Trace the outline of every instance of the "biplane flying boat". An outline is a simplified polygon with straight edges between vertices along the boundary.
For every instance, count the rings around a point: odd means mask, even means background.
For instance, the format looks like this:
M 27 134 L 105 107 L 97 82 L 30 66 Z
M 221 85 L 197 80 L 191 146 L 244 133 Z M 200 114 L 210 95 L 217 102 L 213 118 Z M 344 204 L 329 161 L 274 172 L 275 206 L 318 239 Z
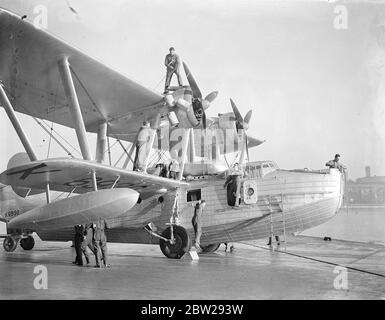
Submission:
M 8 224 L 3 246 L 7 252 L 14 251 L 18 244 L 28 251 L 34 247 L 33 231 L 44 240 L 65 241 L 73 239 L 73 226 L 108 218 L 110 228 L 107 232 L 109 242 L 146 243 L 159 244 L 162 251 L 168 258 L 179 258 L 189 250 L 193 233 L 191 221 L 195 203 L 203 198 L 207 203 L 203 217 L 202 249 L 206 252 L 214 251 L 221 243 L 269 237 L 272 229 L 293 233 L 321 224 L 337 213 L 341 205 L 343 192 L 343 180 L 340 172 L 334 169 L 313 171 L 299 170 L 280 170 L 273 161 L 244 162 L 249 147 L 263 142 L 247 136 L 246 132 L 251 116 L 251 111 L 243 118 L 232 100 L 233 112 L 219 115 L 215 118 L 206 117 L 205 111 L 218 93 L 212 92 L 204 98 L 186 63 L 184 67 L 189 86 L 181 87 L 162 95 L 144 87 L 89 57 L 43 30 L 36 29 L 31 23 L 10 12 L 0 9 L 0 104 L 5 110 L 26 151 L 27 160 L 19 155 L 12 158 L 6 171 L 0 174 L 0 218 Z M 150 121 L 152 132 L 149 145 L 153 145 L 157 133 L 166 119 L 170 128 L 182 130 L 182 138 L 178 154 L 181 164 L 179 181 L 128 169 L 128 163 L 132 161 L 135 143 L 142 121 Z M 61 124 L 75 130 L 83 159 L 69 158 L 38 159 L 27 135 L 17 117 L 17 112 Z M 239 180 L 230 178 L 240 174 L 219 166 L 205 166 L 194 161 L 185 162 L 190 152 L 192 161 L 197 138 L 194 133 L 200 128 L 206 133 L 213 129 L 230 131 L 233 136 L 242 137 L 240 163 L 244 173 Z M 109 138 L 133 143 L 129 151 L 123 146 L 126 160 L 122 167 L 106 164 L 104 158 Z M 96 156 L 92 156 L 86 132 L 97 133 Z M 222 135 L 213 145 L 222 153 L 230 152 Z M 175 212 L 175 202 L 180 210 Z

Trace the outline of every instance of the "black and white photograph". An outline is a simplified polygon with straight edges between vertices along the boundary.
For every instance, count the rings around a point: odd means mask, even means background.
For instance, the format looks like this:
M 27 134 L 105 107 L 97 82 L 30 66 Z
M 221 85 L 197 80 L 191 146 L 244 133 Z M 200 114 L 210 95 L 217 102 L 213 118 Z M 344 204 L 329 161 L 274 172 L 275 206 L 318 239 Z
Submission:
M 252 307 L 243 301 L 280 300 L 385 300 L 385 1 L 347 0 L 0 0 L 0 301 L 29 300 L 116 300 L 137 301 L 138 306 L 131 305 L 136 319 L 217 316 L 248 318 Z

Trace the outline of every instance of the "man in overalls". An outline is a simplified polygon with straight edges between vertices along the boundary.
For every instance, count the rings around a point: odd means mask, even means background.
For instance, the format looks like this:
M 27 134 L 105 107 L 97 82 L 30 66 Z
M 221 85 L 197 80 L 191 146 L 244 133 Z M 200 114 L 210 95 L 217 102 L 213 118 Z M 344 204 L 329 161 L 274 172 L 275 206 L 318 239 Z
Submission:
M 197 202 L 194 208 L 194 215 L 192 219 L 192 224 L 194 229 L 195 237 L 195 241 L 194 245 L 196 249 L 200 251 L 201 249 L 200 245 L 200 241 L 202 234 L 202 219 L 203 209 L 205 206 L 205 200 L 202 200 Z
M 89 223 L 84 225 L 84 235 L 83 240 L 81 244 L 81 250 L 85 257 L 87 265 L 90 263 L 89 256 L 87 249 L 87 246 L 95 255 L 95 250 L 93 244 L 93 224 L 91 223 Z
M 175 52 L 175 50 L 172 46 L 169 50 L 170 53 L 166 55 L 164 63 L 167 69 L 165 87 L 165 93 L 167 93 L 169 88 L 172 77 L 174 73 L 176 74 L 179 86 L 183 86 L 180 70 L 181 61 L 179 57 Z
M 107 261 L 107 238 L 105 232 L 106 229 L 108 229 L 108 225 L 105 219 L 99 219 L 98 221 L 94 223 L 94 246 L 96 261 L 96 268 L 101 268 L 100 258 L 102 257 L 104 264 L 106 268 L 109 268 L 110 266 Z
M 133 170 L 136 171 L 143 172 L 145 171 L 145 167 L 148 150 L 148 144 L 152 130 L 148 121 L 144 121 L 139 131 L 136 143 L 136 153 L 134 161 L 134 166 Z
M 84 239 L 84 226 L 80 224 L 81 225 L 77 225 L 74 227 L 75 231 L 74 244 L 76 255 L 75 261 L 72 263 L 81 266 L 83 266 L 82 251 L 82 243 Z

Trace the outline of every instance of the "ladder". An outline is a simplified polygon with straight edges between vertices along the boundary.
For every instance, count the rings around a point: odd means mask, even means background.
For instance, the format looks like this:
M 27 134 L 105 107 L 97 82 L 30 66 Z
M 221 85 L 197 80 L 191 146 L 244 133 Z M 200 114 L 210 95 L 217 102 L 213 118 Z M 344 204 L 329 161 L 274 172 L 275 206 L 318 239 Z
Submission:
M 275 198 L 272 202 L 272 196 L 269 196 L 269 200 L 270 222 L 270 247 L 274 252 L 274 243 L 278 247 L 282 243 L 284 243 L 284 247 L 285 251 L 287 250 L 286 243 L 287 243 L 286 238 L 286 229 L 285 212 L 283 206 L 283 194 L 281 194 L 280 197 L 273 197 Z M 274 230 L 274 224 L 276 227 L 280 225 L 278 224 L 282 224 L 282 234 L 279 233 Z M 279 213 L 281 213 L 281 216 L 279 220 L 273 218 Z M 283 239 L 277 240 L 276 237 L 278 237 L 283 235 Z M 274 205 L 274 210 L 273 208 Z

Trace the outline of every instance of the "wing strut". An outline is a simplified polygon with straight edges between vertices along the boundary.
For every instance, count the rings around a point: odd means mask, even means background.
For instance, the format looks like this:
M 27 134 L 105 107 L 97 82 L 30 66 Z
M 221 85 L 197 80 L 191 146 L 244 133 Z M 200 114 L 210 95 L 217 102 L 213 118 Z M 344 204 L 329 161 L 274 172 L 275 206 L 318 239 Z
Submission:
M 66 57 L 59 60 L 59 69 L 64 89 L 69 105 L 72 118 L 74 122 L 74 125 L 82 155 L 84 160 L 92 160 L 92 158 L 88 141 L 86 137 L 86 131 L 80 107 L 74 84 L 69 65 L 68 59 Z
M 82 154 L 84 160 L 92 161 L 92 158 L 88 141 L 86 135 L 86 131 L 80 107 L 74 84 L 69 64 L 67 57 L 63 57 L 65 58 L 60 59 L 58 64 L 61 77 L 66 97 L 69 103 L 70 111 L 73 121 L 79 144 Z M 92 171 L 92 183 L 94 191 L 97 191 L 97 183 L 95 171 Z
M 2 84 L 0 84 L 0 102 L 4 108 L 11 122 L 29 157 L 31 161 L 37 161 L 37 158 L 33 150 L 32 146 L 23 129 L 8 98 Z M 49 183 L 46 183 L 46 193 L 47 203 L 51 202 Z
M 31 144 L 20 123 L 10 102 L 5 92 L 2 84 L 0 84 L 0 102 L 4 108 L 15 130 L 25 149 L 31 161 L 35 161 L 38 159 L 37 158 L 34 152 Z
M 95 158 L 98 163 L 103 163 L 105 156 L 106 151 L 107 133 L 107 122 L 101 122 L 98 127 L 97 138 L 96 152 L 96 156 Z
M 189 144 L 190 136 L 190 131 L 193 129 L 191 128 L 187 129 L 185 129 L 184 132 L 182 139 L 182 152 L 180 170 L 179 180 L 182 180 L 183 176 L 186 159 Z

